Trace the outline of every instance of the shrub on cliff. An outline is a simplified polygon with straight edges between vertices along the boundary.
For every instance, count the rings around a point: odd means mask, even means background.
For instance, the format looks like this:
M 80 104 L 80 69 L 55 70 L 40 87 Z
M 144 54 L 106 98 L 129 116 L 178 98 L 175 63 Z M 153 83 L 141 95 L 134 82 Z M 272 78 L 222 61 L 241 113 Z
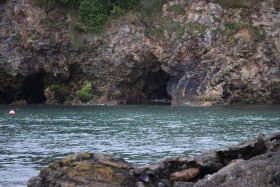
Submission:
M 50 8 L 56 5 L 66 6 L 68 7 L 72 6 L 73 7 L 79 5 L 79 4 L 81 0 L 44 0 L 36 1 L 38 0 L 33 0 L 33 2 L 40 6 L 44 8 Z
M 101 31 L 104 25 L 108 20 L 109 19 L 114 19 L 119 17 L 123 15 L 128 11 L 134 8 L 138 4 L 138 0 L 111 0 L 107 1 L 99 0 L 81 0 L 79 4 L 79 10 L 82 21 L 85 22 L 88 27 L 90 31 L 97 32 Z
M 69 89 L 66 84 L 53 84 L 50 86 L 50 90 L 54 95 L 54 97 L 58 100 L 59 100 L 60 103 L 64 103 L 67 97 L 68 98 L 70 95 Z
M 84 84 L 82 89 L 78 91 L 78 96 L 79 98 L 82 102 L 86 102 L 90 100 L 93 96 L 93 91 L 91 82 L 86 81 Z
M 185 15 L 186 14 L 186 10 L 184 9 L 185 8 L 177 4 L 173 4 L 175 5 L 171 5 L 168 9 L 169 11 L 173 11 L 173 12 L 178 14 Z
M 109 0 L 105 1 L 101 0 L 43 0 L 39 1 L 33 0 L 36 4 L 46 8 L 50 8 L 58 5 L 60 7 L 64 9 L 77 9 L 79 15 L 76 17 L 80 16 L 83 23 L 87 28 L 82 29 L 85 31 L 90 31 L 94 33 L 100 32 L 107 21 L 110 20 L 115 19 L 123 15 L 132 10 L 136 10 L 138 12 L 142 13 L 148 20 L 155 16 L 159 11 L 164 0 Z M 179 11 L 182 12 L 182 6 Z M 175 7 L 175 12 L 178 8 Z
M 113 8 L 113 5 L 111 1 L 93 0 L 82 0 L 79 8 L 81 19 L 88 25 L 89 29 L 95 32 L 100 31 L 105 23 L 106 23 L 110 14 L 110 12 Z

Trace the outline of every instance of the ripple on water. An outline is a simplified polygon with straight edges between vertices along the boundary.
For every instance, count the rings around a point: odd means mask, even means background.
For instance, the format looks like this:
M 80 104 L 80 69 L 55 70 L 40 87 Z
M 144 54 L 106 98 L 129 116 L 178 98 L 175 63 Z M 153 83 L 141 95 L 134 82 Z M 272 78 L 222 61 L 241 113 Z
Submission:
M 89 107 L 73 106 L 28 106 L 15 108 L 17 114 L 12 117 L 6 113 L 0 115 L 0 186 L 12 187 L 17 186 L 26 186 L 28 178 L 39 174 L 39 168 L 70 154 L 81 152 L 92 152 L 100 154 L 113 154 L 136 164 L 142 165 L 158 161 L 167 157 L 179 155 L 185 156 L 198 154 L 207 149 L 236 144 L 243 140 L 254 138 L 259 131 L 269 135 L 274 131 L 279 130 L 280 120 L 279 114 L 280 106 L 259 106 L 255 107 L 249 106 L 239 107 L 233 106 L 205 107 L 159 106 L 132 106 L 93 106 Z M 9 111 L 9 106 L 0 106 L 3 111 Z

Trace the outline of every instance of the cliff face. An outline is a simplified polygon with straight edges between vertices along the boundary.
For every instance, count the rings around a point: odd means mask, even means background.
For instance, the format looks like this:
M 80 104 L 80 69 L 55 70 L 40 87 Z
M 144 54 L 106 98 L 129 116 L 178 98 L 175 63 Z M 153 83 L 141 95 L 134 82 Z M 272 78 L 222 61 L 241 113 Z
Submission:
M 149 28 L 145 27 L 137 13 L 132 13 L 125 17 L 113 21 L 103 37 L 97 37 L 87 34 L 78 34 L 73 30 L 74 18 L 58 9 L 46 10 L 35 5 L 29 0 L 9 0 L 0 4 L 0 83 L 0 103 L 8 104 L 20 100 L 25 100 L 30 104 L 44 103 L 51 104 L 63 103 L 68 104 L 102 104 L 145 103 L 156 100 L 171 101 L 173 105 L 180 104 L 201 105 L 243 103 L 274 103 L 280 101 L 280 80 L 279 76 L 280 54 L 280 6 L 278 0 L 264 1 L 253 0 L 243 5 L 237 5 L 230 7 L 213 2 L 194 0 L 185 1 L 181 0 L 170 1 L 162 6 L 162 17 L 157 19 Z M 87 99 L 81 100 L 86 81 L 90 83 L 89 95 Z M 173 10 L 174 6 L 183 8 L 183 13 Z

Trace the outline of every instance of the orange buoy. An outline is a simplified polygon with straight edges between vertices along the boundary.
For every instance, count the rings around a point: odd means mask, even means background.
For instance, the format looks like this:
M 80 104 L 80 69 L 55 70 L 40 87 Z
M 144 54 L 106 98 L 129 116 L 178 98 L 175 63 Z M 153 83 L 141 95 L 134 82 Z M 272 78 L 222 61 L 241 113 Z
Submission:
M 11 115 L 15 115 L 15 111 L 12 110 L 8 113 Z

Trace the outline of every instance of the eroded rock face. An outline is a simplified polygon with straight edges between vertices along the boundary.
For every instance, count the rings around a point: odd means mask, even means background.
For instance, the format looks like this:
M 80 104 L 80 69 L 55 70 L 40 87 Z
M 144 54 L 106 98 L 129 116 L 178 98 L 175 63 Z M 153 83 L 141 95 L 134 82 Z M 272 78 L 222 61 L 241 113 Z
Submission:
M 140 20 L 140 15 L 135 13 L 113 22 L 102 38 L 83 33 L 77 35 L 73 30 L 75 23 L 71 17 L 58 9 L 46 10 L 34 5 L 31 0 L 10 0 L 1 4 L 0 9 L 1 18 L 0 39 L 0 103 L 10 104 L 15 100 L 25 100 L 30 104 L 42 103 L 53 104 L 98 104 L 145 103 L 152 101 L 171 101 L 173 105 L 181 104 L 198 105 L 260 103 L 274 103 L 280 101 L 280 80 L 279 76 L 280 42 L 280 28 L 279 4 L 277 0 L 267 1 L 257 1 L 252 4 L 237 8 L 225 7 L 210 1 L 193 0 L 189 1 L 169 1 L 162 6 L 163 20 L 156 23 L 148 29 L 162 29 L 162 34 L 161 38 L 146 34 L 144 25 Z M 79 92 L 87 81 L 91 82 L 93 92 L 90 101 L 80 101 Z M 179 14 L 168 8 L 176 4 L 185 10 L 187 14 Z
M 170 2 L 163 7 L 164 15 L 171 17 L 186 28 L 182 36 L 174 39 L 176 46 L 173 47 L 170 58 L 166 62 L 166 67 L 171 76 L 169 84 L 168 90 L 172 97 L 173 104 L 209 105 L 220 103 L 271 103 L 279 100 L 275 94 L 278 90 L 279 82 L 279 51 L 277 48 L 280 34 L 278 28 L 280 23 L 279 12 L 275 6 L 276 1 L 268 2 L 261 2 L 254 5 L 251 12 L 245 8 L 241 9 L 236 9 L 224 8 L 216 4 L 203 1 L 175 1 L 183 7 L 184 7 L 187 13 L 183 15 L 174 14 L 167 9 L 175 2 Z
M 4 103 L 8 104 L 15 100 L 25 100 L 30 104 L 45 103 L 44 89 L 47 83 L 56 79 L 65 80 L 69 77 L 69 72 L 64 68 L 67 68 L 65 54 L 69 40 L 68 29 L 68 21 L 66 16 L 63 16 L 61 12 L 57 10 L 47 12 L 39 7 L 35 6 L 28 1 L 18 0 L 20 1 L 14 1 L 12 0 L 1 3 L 0 10 L 1 17 L 0 22 L 1 26 L 0 31 L 0 83 L 0 103 Z M 56 35 L 59 31 L 60 35 Z

